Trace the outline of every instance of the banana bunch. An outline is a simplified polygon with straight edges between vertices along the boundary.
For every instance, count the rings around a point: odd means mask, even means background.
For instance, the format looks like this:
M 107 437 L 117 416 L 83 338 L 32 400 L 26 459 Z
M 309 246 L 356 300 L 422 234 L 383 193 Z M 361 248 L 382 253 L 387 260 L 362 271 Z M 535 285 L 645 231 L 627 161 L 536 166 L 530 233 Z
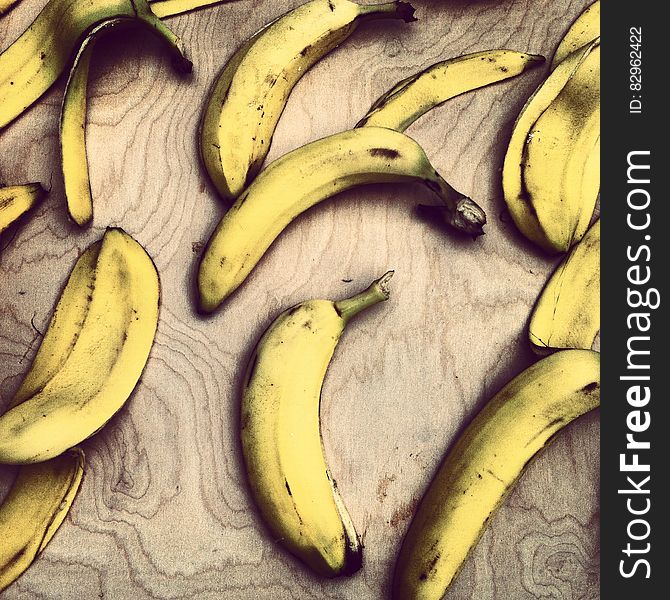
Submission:
M 591 227 L 579 243 L 575 245 L 550 278 L 537 301 L 532 313 L 529 328 L 529 337 L 532 349 L 538 354 L 546 354 L 557 349 L 570 348 L 590 349 L 600 328 L 600 220 L 598 219 Z
M 108 30 L 127 23 L 127 19 L 119 18 L 110 18 L 93 27 L 82 41 L 76 53 L 68 77 L 61 107 L 60 126 L 61 163 L 68 214 L 77 225 L 84 226 L 90 223 L 93 217 L 93 207 L 86 148 L 86 128 L 87 92 L 90 64 L 95 43 Z M 169 17 L 207 6 L 220 3 L 225 0 L 161 0 L 151 4 L 151 10 L 156 17 Z
M 253 497 L 274 537 L 318 574 L 330 577 L 355 573 L 362 565 L 362 546 L 326 463 L 320 432 L 319 407 L 323 380 L 337 344 L 349 320 L 361 311 L 389 298 L 388 284 L 393 272 L 388 272 L 364 291 L 350 298 L 338 301 L 314 300 L 304 302 L 282 313 L 261 337 L 250 360 L 244 380 L 241 414 L 241 435 L 244 460 Z
M 366 116 L 357 123 L 356 127 L 371 126 L 385 127 L 402 132 L 426 112 L 461 94 L 514 77 L 545 62 L 542 56 L 501 49 L 477 52 L 439 62 L 399 82 L 374 102 Z
M 496 394 L 466 428 L 449 451 L 420 503 L 405 538 L 396 564 L 393 585 L 393 598 L 399 600 L 440 600 L 458 573 L 467 555 L 480 538 L 487 524 L 523 473 L 530 461 L 549 444 L 563 427 L 578 417 L 598 406 L 600 393 L 599 354 L 589 350 L 564 350 L 541 360 L 521 373 Z
M 600 136 L 600 41 L 599 37 L 565 56 L 527 102 L 516 121 L 504 161 L 503 174 L 504 197 L 513 220 L 524 235 L 549 253 L 565 252 L 582 238 L 589 225 L 599 193 L 600 165 L 599 158 Z M 572 27 L 557 53 L 557 58 L 562 57 L 575 44 L 592 35 L 596 21 L 594 9 L 584 19 L 590 24 L 590 28 Z
M 71 0 L 50 0 L 26 31 L 0 55 L 0 130 L 15 119 L 45 93 L 62 73 L 89 31 L 110 19 L 120 19 L 127 23 L 137 23 L 147 27 L 164 41 L 173 56 L 176 67 L 183 71 L 191 71 L 191 64 L 185 55 L 182 41 L 164 25 L 151 10 L 146 0 L 99 0 L 83 2 L 75 2 Z
M 67 515 L 80 486 L 84 469 L 84 453 L 77 447 L 50 461 L 37 464 L 21 466 L 16 479 L 8 495 L 0 507 L 0 588 L 0 592 L 11 584 L 26 570 L 49 543 Z
M 400 19 L 406 22 L 413 21 L 414 9 L 406 2 L 394 1 L 381 4 L 360 5 L 348 0 L 310 0 L 267 25 L 245 42 L 229 60 L 213 87 L 203 114 L 200 130 L 200 153 L 205 167 L 221 198 L 233 202 L 258 173 L 271 145 L 273 133 L 293 87 L 310 67 L 348 38 L 361 23 L 377 19 Z
M 268 166 L 242 194 L 220 221 L 208 243 L 200 263 L 197 279 L 200 311 L 207 313 L 213 312 L 245 279 L 283 229 L 299 214 L 318 203 L 354 186 L 372 183 L 416 181 L 422 183 L 437 194 L 444 203 L 445 219 L 449 225 L 471 235 L 479 235 L 486 220 L 485 214 L 475 203 L 452 188 L 435 170 L 418 144 L 406 135 L 386 128 L 366 127 L 343 132 L 308 144 L 285 155 Z
M 0 234 L 40 202 L 46 194 L 46 190 L 38 183 L 31 183 L 27 184 L 4 187 L 0 188 Z
M 154 264 L 144 249 L 126 233 L 118 229 L 108 229 L 102 240 L 91 245 L 79 258 L 62 293 L 40 347 L 29 370 L 6 412 L 0 416 L 0 463 L 19 464 L 41 462 L 57 456 L 97 432 L 123 405 L 135 387 L 147 360 L 157 327 L 159 296 L 159 280 Z

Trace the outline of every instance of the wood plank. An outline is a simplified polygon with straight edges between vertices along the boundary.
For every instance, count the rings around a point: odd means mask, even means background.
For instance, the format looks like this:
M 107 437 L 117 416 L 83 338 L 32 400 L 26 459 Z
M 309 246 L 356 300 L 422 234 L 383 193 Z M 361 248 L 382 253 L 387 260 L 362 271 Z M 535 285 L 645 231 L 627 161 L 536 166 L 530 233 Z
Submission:
M 109 225 L 121 226 L 143 243 L 157 263 L 163 287 L 160 327 L 147 369 L 126 408 L 99 434 L 84 444 L 88 459 L 84 483 L 67 521 L 38 561 L 2 597 L 8 599 L 137 598 L 330 599 L 387 597 L 394 559 L 415 505 L 458 430 L 503 383 L 534 360 L 525 341 L 529 310 L 555 264 L 523 240 L 505 216 L 499 175 L 505 148 L 517 112 L 546 72 L 540 69 L 513 80 L 458 98 L 422 118 L 408 130 L 447 179 L 477 200 L 489 214 L 487 234 L 474 242 L 458 240 L 419 221 L 412 212 L 415 204 L 434 200 L 416 186 L 374 186 L 349 192 L 308 212 L 284 233 L 240 290 L 214 318 L 204 320 L 195 315 L 192 283 L 198 250 L 223 212 L 197 159 L 196 130 L 204 98 L 217 72 L 242 39 L 300 1 L 243 0 L 168 20 L 185 41 L 196 66 L 192 78 L 178 77 L 156 41 L 141 31 L 114 33 L 100 44 L 93 66 L 88 139 L 95 212 L 94 226 L 80 231 L 66 220 L 57 146 L 57 124 L 63 81 L 0 135 L 0 183 L 41 180 L 53 190 L 31 219 L 1 241 L 0 410 L 11 396 L 30 362 L 64 281 L 78 254 Z M 331 469 L 365 544 L 365 568 L 352 578 L 330 581 L 313 577 L 270 538 L 251 502 L 241 465 L 238 431 L 239 381 L 249 352 L 261 332 L 283 308 L 312 297 L 343 298 L 390 268 L 396 269 L 391 300 L 356 319 L 342 339 L 323 388 L 322 430 Z M 275 136 L 270 160 L 307 141 L 353 126 L 377 96 L 401 78 L 444 58 L 500 46 L 550 55 L 569 24 L 587 3 L 583 0 L 417 1 L 419 23 L 368 25 L 306 74 L 293 92 Z M 489 527 L 447 596 L 448 600 L 553 598 L 567 600 L 598 598 L 599 419 L 597 413 L 575 422 L 531 468 Z M 0 21 L 0 47 L 5 48 L 30 22 L 45 0 L 26 0 Z M 0 498 L 11 482 L 15 469 L 0 466 Z

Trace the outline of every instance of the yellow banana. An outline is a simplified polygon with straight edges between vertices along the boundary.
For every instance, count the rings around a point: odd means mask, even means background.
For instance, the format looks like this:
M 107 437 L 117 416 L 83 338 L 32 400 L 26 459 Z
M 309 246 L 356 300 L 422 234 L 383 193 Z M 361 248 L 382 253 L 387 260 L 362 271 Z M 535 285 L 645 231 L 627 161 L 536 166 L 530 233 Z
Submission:
M 108 19 L 92 29 L 82 42 L 75 56 L 68 78 L 61 108 L 60 125 L 61 162 L 68 213 L 71 219 L 81 227 L 92 221 L 93 215 L 92 197 L 86 151 L 86 129 L 87 89 L 90 63 L 95 42 L 103 32 L 116 26 L 128 23 L 128 19 Z M 180 14 L 206 6 L 220 3 L 225 0 L 161 0 L 151 4 L 151 9 L 157 17 L 167 17 Z
M 6 13 L 16 4 L 21 0 L 0 0 L 0 16 L 1 16 Z
M 375 19 L 392 18 L 412 22 L 414 10 L 411 5 L 398 1 L 374 5 L 359 5 L 348 0 L 310 0 L 271 23 L 258 32 L 239 49 L 228 62 L 214 86 L 205 109 L 201 123 L 200 146 L 203 163 L 218 192 L 226 200 L 234 200 L 258 173 L 270 147 L 274 131 L 292 88 L 309 68 L 350 36 L 361 22 Z
M 575 245 L 550 278 L 539 297 L 532 313 L 529 328 L 529 337 L 532 349 L 539 354 L 547 354 L 557 349 L 572 348 L 590 349 L 600 326 L 600 220 L 598 219 L 592 226 L 579 243 Z
M 571 53 L 591 42 L 600 36 L 600 0 L 596 0 L 593 4 L 586 8 L 574 22 L 568 30 L 556 50 L 553 58 L 551 68 L 554 68 Z
M 46 193 L 43 187 L 38 183 L 11 186 L 0 188 L 0 234 L 42 200 Z
M 538 55 L 526 54 L 510 50 L 490 50 L 465 55 L 437 63 L 420 72 L 401 81 L 374 103 L 368 113 L 355 127 L 378 126 L 403 131 L 425 113 L 456 96 L 515 76 L 544 62 L 544 57 Z
M 109 229 L 100 242 L 94 244 L 83 253 L 73 270 L 52 317 L 51 322 L 32 365 L 9 408 L 0 418 L 0 463 L 22 464 L 45 461 L 60 454 L 97 432 L 123 405 L 133 390 L 142 372 L 154 339 L 158 319 L 159 283 L 157 271 L 146 251 L 130 236 L 118 229 Z
M 84 467 L 84 454 L 78 447 L 52 460 L 34 465 L 25 465 L 20 468 L 16 480 L 0 508 L 0 592 L 19 577 L 32 563 L 48 544 L 66 517 L 77 493 L 82 479 Z
M 564 59 L 529 99 L 517 119 L 507 151 L 503 169 L 503 187 L 505 199 L 511 215 L 523 234 L 548 252 L 565 252 L 583 236 L 591 219 L 599 189 L 599 121 L 600 113 L 599 90 L 599 39 Z
M 600 397 L 599 354 L 588 350 L 565 350 L 554 354 L 534 364 L 515 378 L 496 394 L 467 427 L 450 450 L 422 499 L 404 540 L 396 565 L 393 584 L 393 598 L 399 600 L 440 600 L 459 571 L 468 554 L 478 541 L 490 519 L 521 476 L 529 463 L 568 423 L 598 406 Z
M 146 0 L 99 0 L 82 2 L 77 0 L 50 0 L 27 30 L 0 55 L 0 130 L 35 102 L 58 78 L 87 34 L 96 26 L 110 19 L 127 19 L 146 26 L 164 40 L 175 58 L 175 64 L 180 70 L 189 71 L 192 64 L 185 58 L 182 41 L 167 28 L 151 10 Z
M 354 186 L 369 183 L 418 181 L 439 195 L 444 204 L 444 217 L 451 226 L 472 235 L 479 235 L 486 220 L 484 213 L 473 201 L 454 190 L 435 170 L 418 144 L 404 134 L 385 128 L 365 127 L 340 133 L 308 144 L 285 155 L 268 166 L 243 193 L 223 217 L 209 240 L 201 261 L 198 274 L 199 305 L 202 312 L 212 312 L 241 284 L 282 230 L 299 214 L 321 201 Z
M 228 2 L 232 2 L 236 0 L 149 0 L 151 10 L 157 17 L 161 18 L 173 16 L 181 14 L 202 8 Z
M 282 313 L 260 339 L 249 363 L 244 381 L 241 414 L 241 435 L 244 460 L 253 497 L 273 536 L 320 575 L 333 576 L 350 574 L 361 568 L 362 546 L 327 466 L 320 434 L 319 408 L 322 383 L 335 348 L 346 325 L 354 315 L 379 302 L 388 299 L 389 272 L 360 294 L 342 301 L 314 300 L 304 302 Z
M 61 162 L 68 213 L 71 219 L 79 226 L 84 226 L 92 220 L 93 210 L 85 139 L 86 133 L 87 87 L 90 62 L 94 45 L 101 33 L 123 23 L 123 19 L 110 19 L 93 28 L 83 41 L 75 57 L 66 85 L 61 109 L 60 130 Z

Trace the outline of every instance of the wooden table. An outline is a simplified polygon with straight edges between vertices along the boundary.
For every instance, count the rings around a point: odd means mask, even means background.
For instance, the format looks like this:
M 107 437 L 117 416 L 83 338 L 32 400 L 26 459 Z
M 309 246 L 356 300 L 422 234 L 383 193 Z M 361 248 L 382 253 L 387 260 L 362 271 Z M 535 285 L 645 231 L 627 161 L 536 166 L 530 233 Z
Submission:
M 88 142 L 95 211 L 94 226 L 81 230 L 67 221 L 56 136 L 63 80 L 0 136 L 0 183 L 41 181 L 52 189 L 46 201 L 26 223 L 3 236 L 0 258 L 0 411 L 17 387 L 33 356 L 65 279 L 80 252 L 110 225 L 123 227 L 145 246 L 158 265 L 162 283 L 162 305 L 157 337 L 145 373 L 129 402 L 102 432 L 84 444 L 87 460 L 84 483 L 65 523 L 38 561 L 3 594 L 3 599 L 375 599 L 387 597 L 394 559 L 416 504 L 457 432 L 499 387 L 535 359 L 526 342 L 528 311 L 557 261 L 539 253 L 518 234 L 504 210 L 499 173 L 513 121 L 546 69 L 457 98 L 422 118 L 406 132 L 420 142 L 439 171 L 459 189 L 475 198 L 489 214 L 485 237 L 462 241 L 415 218 L 414 205 L 436 200 L 418 185 L 374 186 L 349 192 L 313 209 L 287 229 L 240 290 L 213 319 L 203 320 L 194 311 L 193 280 L 198 253 L 223 211 L 199 163 L 195 135 L 205 95 L 225 60 L 247 36 L 300 1 L 241 0 L 168 20 L 185 42 L 196 67 L 191 78 L 176 76 L 159 43 L 141 31 L 114 33 L 99 44 L 92 71 Z M 350 579 L 324 580 L 314 577 L 271 539 L 252 504 L 242 468 L 238 435 L 239 383 L 248 354 L 259 335 L 281 310 L 307 298 L 344 298 L 392 267 L 395 271 L 391 300 L 356 319 L 341 340 L 323 389 L 322 431 L 329 463 L 365 545 L 364 569 Z M 388 23 L 363 26 L 349 41 L 310 70 L 294 90 L 276 133 L 270 159 L 309 141 L 353 126 L 376 98 L 398 80 L 435 62 L 472 51 L 504 47 L 550 55 L 566 29 L 587 3 L 583 0 L 415 1 L 419 21 L 410 25 Z M 599 465 L 599 418 L 596 412 L 571 425 L 532 466 L 496 516 L 446 597 L 450 600 L 598 599 Z M 4 48 L 30 23 L 46 0 L 25 0 L 0 22 L 0 47 Z M 0 499 L 11 484 L 15 469 L 0 467 Z

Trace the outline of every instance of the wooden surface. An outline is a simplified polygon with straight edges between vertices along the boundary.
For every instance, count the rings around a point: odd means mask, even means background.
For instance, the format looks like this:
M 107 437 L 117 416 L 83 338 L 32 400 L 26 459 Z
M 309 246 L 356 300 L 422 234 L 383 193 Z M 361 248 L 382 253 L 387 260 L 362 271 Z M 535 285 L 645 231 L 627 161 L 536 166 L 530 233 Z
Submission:
M 83 485 L 67 520 L 39 560 L 2 597 L 8 599 L 285 599 L 377 599 L 387 597 L 394 559 L 416 503 L 458 430 L 501 385 L 534 360 L 525 342 L 528 312 L 556 261 L 547 259 L 522 239 L 505 216 L 499 175 L 505 146 L 518 111 L 546 71 L 542 69 L 451 101 L 422 118 L 406 132 L 420 142 L 439 171 L 458 188 L 476 199 L 488 213 L 487 235 L 475 241 L 459 240 L 416 219 L 412 207 L 435 199 L 418 186 L 381 186 L 351 191 L 310 211 L 287 229 L 243 287 L 214 318 L 203 320 L 194 313 L 192 285 L 197 256 L 222 211 L 197 159 L 196 129 L 204 97 L 216 73 L 243 38 L 300 1 L 242 0 L 167 21 L 185 41 L 196 66 L 192 78 L 176 76 L 157 41 L 140 32 L 114 34 L 99 45 L 93 68 L 88 136 L 95 214 L 94 227 L 80 231 L 66 220 L 56 136 L 62 79 L 40 102 L 0 134 L 0 182 L 43 181 L 53 191 L 30 220 L 3 236 L 0 258 L 0 411 L 27 369 L 64 281 L 79 253 L 109 225 L 121 226 L 143 243 L 157 263 L 163 286 L 161 316 L 156 342 L 141 382 L 126 406 L 102 432 L 84 444 L 88 461 Z M 252 504 L 242 470 L 238 434 L 239 381 L 251 346 L 279 311 L 307 298 L 348 296 L 391 267 L 395 272 L 391 300 L 359 317 L 344 333 L 322 392 L 322 427 L 329 464 L 365 544 L 364 568 L 353 577 L 331 581 L 315 578 L 271 539 Z M 377 96 L 402 78 L 437 61 L 472 51 L 503 47 L 551 55 L 565 29 L 586 4 L 583 0 L 416 1 L 419 21 L 410 25 L 387 23 L 362 27 L 348 42 L 308 72 L 293 93 L 275 136 L 271 159 L 303 143 L 353 126 Z M 571 425 L 532 466 L 497 515 L 446 597 L 450 600 L 598 599 L 599 420 L 596 412 Z M 0 47 L 5 48 L 30 22 L 45 0 L 25 0 L 0 22 Z M 11 483 L 15 469 L 0 466 L 0 499 Z

